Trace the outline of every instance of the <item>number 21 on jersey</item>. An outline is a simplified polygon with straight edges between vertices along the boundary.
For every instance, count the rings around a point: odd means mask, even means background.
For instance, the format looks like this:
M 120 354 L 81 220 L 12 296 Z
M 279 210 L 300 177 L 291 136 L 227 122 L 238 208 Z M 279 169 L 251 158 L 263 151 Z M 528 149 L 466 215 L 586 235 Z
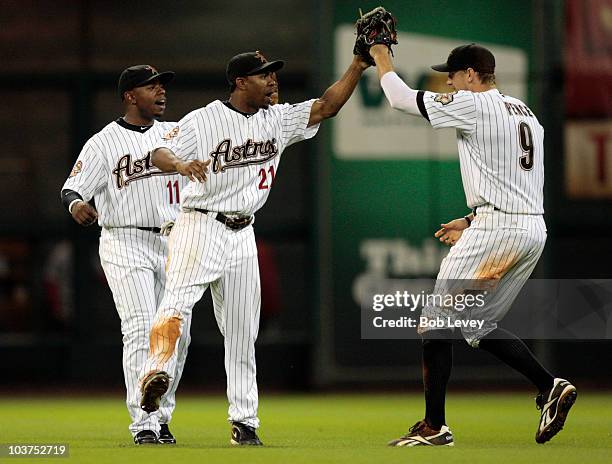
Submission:
M 258 176 L 259 180 L 259 189 L 261 190 L 270 189 L 274 181 L 275 173 L 274 166 L 270 166 L 267 170 L 264 168 L 260 169 Z

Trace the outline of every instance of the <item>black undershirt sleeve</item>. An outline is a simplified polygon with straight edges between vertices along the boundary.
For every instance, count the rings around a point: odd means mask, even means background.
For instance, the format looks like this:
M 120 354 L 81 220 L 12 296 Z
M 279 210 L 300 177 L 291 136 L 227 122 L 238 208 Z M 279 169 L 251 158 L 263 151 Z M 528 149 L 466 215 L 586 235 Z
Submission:
M 68 212 L 68 209 L 71 203 L 75 200 L 83 200 L 83 197 L 78 193 L 72 190 L 68 189 L 65 189 L 61 191 L 61 199 L 62 203 Z
M 424 103 L 424 91 L 420 90 L 417 94 L 417 103 L 419 110 L 423 117 L 429 121 L 429 117 Z

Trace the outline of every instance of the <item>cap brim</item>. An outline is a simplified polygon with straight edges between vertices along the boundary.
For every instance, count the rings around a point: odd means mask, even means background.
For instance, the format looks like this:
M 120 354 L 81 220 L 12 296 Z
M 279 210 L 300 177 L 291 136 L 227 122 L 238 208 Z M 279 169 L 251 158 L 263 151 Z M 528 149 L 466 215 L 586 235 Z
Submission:
M 444 63 L 440 64 L 431 66 L 431 70 L 432 69 L 439 72 L 449 72 L 450 69 L 447 63 Z
M 140 87 L 146 85 L 151 82 L 155 80 L 159 80 L 159 82 L 163 85 L 165 85 L 174 79 L 175 75 L 175 73 L 171 71 L 167 71 L 160 73 L 151 77 L 139 84 L 138 83 L 138 87 Z
M 249 72 L 248 75 L 264 74 L 277 71 L 281 69 L 284 65 L 284 61 L 280 60 L 275 61 L 267 62 L 261 66 Z

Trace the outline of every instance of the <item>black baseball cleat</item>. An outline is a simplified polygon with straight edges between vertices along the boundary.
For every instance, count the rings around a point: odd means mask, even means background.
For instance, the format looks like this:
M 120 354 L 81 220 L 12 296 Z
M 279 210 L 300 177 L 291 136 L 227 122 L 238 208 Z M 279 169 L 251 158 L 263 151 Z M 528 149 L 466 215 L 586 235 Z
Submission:
M 134 443 L 137 445 L 152 445 L 160 443 L 154 431 L 148 430 L 144 430 L 137 433 L 134 437 Z
M 421 420 L 411 427 L 410 428 L 407 434 L 397 439 L 393 440 L 388 443 L 388 446 L 399 447 L 430 446 L 454 446 L 454 442 L 452 433 L 448 427 L 444 424 L 438 431 L 429 426 L 425 420 Z
M 167 373 L 163 371 L 153 371 L 141 382 L 141 392 L 142 396 L 140 404 L 141 407 L 145 412 L 150 413 L 158 410 L 159 408 L 161 398 L 167 391 L 169 387 L 170 379 Z
M 546 392 L 539 394 L 536 398 L 536 405 L 537 409 L 541 410 L 541 417 L 535 437 L 536 442 L 541 444 L 547 442 L 562 430 L 569 411 L 576 400 L 577 396 L 577 392 L 575 386 L 565 379 L 555 378 L 552 389 Z
M 255 428 L 246 425 L 238 422 L 232 422 L 231 437 L 230 444 L 238 446 L 263 446 L 263 444 L 260 440 L 256 433 Z
M 172 433 L 171 433 L 169 429 L 168 424 L 160 424 L 160 429 L 158 442 L 162 444 L 176 444 L 176 440 Z

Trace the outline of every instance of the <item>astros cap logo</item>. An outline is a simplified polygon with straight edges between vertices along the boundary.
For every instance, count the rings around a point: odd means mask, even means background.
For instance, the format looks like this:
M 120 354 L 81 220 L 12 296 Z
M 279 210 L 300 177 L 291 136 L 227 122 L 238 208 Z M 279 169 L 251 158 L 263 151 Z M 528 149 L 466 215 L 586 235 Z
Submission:
M 258 49 L 255 53 L 255 57 L 259 59 L 262 63 L 267 63 L 268 60 L 265 57 Z

